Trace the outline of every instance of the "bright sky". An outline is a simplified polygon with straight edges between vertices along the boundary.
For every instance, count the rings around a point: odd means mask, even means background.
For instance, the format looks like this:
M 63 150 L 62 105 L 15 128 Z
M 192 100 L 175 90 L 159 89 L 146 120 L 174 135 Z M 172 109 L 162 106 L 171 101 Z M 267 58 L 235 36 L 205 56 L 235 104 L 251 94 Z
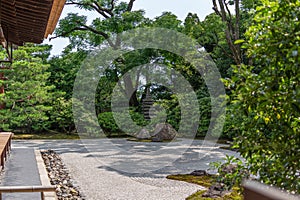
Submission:
M 146 16 L 152 19 L 156 17 L 161 15 L 164 11 L 169 11 L 176 15 L 179 19 L 183 21 L 189 12 L 196 13 L 199 17 L 201 21 L 209 14 L 213 12 L 212 7 L 212 0 L 136 0 L 134 4 L 133 10 L 137 10 L 142 9 L 146 11 Z M 47 38 L 43 43 L 54 45 L 51 53 L 53 55 L 59 55 L 63 49 L 68 43 L 68 39 L 64 38 L 58 38 L 51 41 L 50 43 Z M 71 6 L 65 6 L 61 18 L 64 18 L 67 14 L 71 12 L 75 13 L 79 13 L 83 15 L 87 15 L 90 22 L 93 18 L 93 14 L 78 9 Z

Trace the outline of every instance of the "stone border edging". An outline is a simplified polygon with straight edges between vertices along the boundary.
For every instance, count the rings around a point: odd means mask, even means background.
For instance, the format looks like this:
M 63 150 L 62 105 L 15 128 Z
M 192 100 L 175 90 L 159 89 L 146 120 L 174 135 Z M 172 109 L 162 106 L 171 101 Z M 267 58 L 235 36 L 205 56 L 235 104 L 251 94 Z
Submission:
M 40 150 L 35 150 L 35 155 L 37 163 L 37 165 L 39 173 L 41 184 L 44 186 L 51 186 L 50 180 L 47 173 L 43 158 L 42 158 Z M 55 192 L 44 192 L 45 200 L 57 200 L 57 197 Z

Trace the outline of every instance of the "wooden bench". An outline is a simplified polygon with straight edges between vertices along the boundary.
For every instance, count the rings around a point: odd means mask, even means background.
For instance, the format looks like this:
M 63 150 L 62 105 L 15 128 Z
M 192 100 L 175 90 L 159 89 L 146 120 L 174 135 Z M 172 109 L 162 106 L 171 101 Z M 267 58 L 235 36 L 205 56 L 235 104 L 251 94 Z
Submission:
M 0 162 L 0 167 L 4 168 L 4 163 L 7 158 L 8 155 L 11 149 L 11 144 L 13 133 L 7 132 L 1 132 L 0 135 L 0 157 L 1 155 Z
M 41 194 L 41 199 L 44 200 L 45 200 L 45 197 L 44 192 L 55 192 L 56 189 L 55 186 L 0 186 L 0 200 L 2 200 L 2 193 L 19 193 L 36 192 L 40 192 Z

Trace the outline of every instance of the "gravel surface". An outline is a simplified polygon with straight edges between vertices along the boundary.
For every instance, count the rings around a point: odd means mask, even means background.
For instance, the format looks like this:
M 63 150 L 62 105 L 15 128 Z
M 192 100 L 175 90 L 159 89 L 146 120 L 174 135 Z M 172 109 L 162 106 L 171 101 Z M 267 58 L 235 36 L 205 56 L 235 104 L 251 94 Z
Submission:
M 14 141 L 13 146 L 20 146 L 36 147 L 42 149 L 52 149 L 59 153 L 63 161 L 70 173 L 81 189 L 87 200 L 137 200 L 141 199 L 154 200 L 176 200 L 184 199 L 195 192 L 204 188 L 194 184 L 171 180 L 164 178 L 170 174 L 187 173 L 201 169 L 208 170 L 210 162 L 222 160 L 226 154 L 238 156 L 236 153 L 218 148 L 219 147 L 209 143 L 205 144 L 200 140 L 195 140 L 191 144 L 189 140 L 184 140 L 170 144 L 156 143 L 144 143 L 130 142 L 125 139 L 100 139 L 102 140 L 84 141 L 72 141 L 68 140 L 54 141 Z M 152 153 L 159 152 L 159 154 Z

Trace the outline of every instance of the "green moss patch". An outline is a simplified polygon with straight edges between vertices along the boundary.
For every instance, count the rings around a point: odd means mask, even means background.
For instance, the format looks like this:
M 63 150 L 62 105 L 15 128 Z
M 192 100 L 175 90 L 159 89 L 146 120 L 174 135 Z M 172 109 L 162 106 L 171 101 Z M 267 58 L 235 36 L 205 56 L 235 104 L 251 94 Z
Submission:
M 129 141 L 138 142 L 152 142 L 152 140 L 150 139 L 143 139 L 131 138 L 126 139 Z
M 193 194 L 187 198 L 185 199 L 188 200 L 241 200 L 243 199 L 242 194 L 241 196 L 238 192 L 237 193 L 238 189 L 233 189 L 231 193 L 225 195 L 224 197 L 220 198 L 214 198 L 202 197 L 202 195 L 207 191 L 203 190 L 199 191 Z
M 214 178 L 210 175 L 201 176 L 197 176 L 186 174 L 180 175 L 182 174 L 177 174 L 179 175 L 170 175 L 166 177 L 169 179 L 181 181 L 184 181 L 190 183 L 192 183 L 200 185 L 204 187 L 210 187 L 212 183 L 213 179 Z
M 176 175 L 170 175 L 166 177 L 169 179 L 181 181 L 185 181 L 186 182 L 195 184 L 200 185 L 207 188 L 211 186 L 214 180 L 214 176 L 212 175 L 197 176 L 186 174 L 180 174 Z M 231 193 L 225 195 L 224 197 L 220 198 L 212 198 L 202 197 L 203 193 L 207 192 L 205 191 L 207 190 L 201 190 L 197 192 L 186 198 L 186 200 L 241 200 L 243 199 L 242 195 L 238 192 L 239 190 L 239 188 L 238 187 L 234 187 Z

